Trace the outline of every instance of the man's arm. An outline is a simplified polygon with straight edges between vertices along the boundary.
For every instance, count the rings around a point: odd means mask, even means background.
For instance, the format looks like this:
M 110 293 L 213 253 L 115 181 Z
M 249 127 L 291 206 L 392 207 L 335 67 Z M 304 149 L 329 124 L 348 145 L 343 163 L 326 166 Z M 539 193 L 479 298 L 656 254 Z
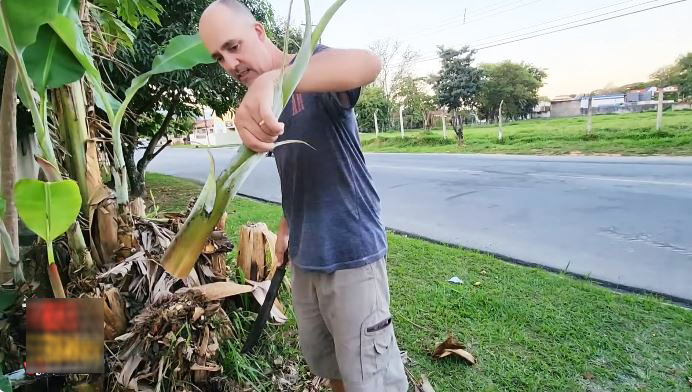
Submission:
M 378 56 L 368 50 L 354 49 L 339 49 L 327 48 L 311 57 L 306 71 L 298 85 L 296 91 L 301 92 L 342 92 L 366 85 L 374 81 L 381 70 L 381 62 Z
M 335 49 L 329 48 L 311 56 L 310 61 L 296 91 L 301 92 L 344 92 L 368 84 L 374 80 L 380 72 L 381 64 L 380 59 L 370 51 L 355 49 Z M 247 147 L 258 152 L 271 151 L 278 136 L 282 134 L 284 125 L 280 123 L 272 111 L 272 105 L 274 86 L 280 75 L 280 69 L 275 69 L 259 76 L 254 80 L 237 111 L 235 122 L 242 140 Z

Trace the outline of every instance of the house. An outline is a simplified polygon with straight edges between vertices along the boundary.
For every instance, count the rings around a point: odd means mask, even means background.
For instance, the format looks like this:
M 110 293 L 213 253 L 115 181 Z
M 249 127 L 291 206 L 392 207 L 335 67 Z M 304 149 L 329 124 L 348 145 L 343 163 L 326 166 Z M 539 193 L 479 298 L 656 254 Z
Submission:
M 580 105 L 583 95 L 564 95 L 562 96 L 558 96 L 552 99 L 550 103 L 550 117 L 572 117 L 581 115 L 581 110 Z
M 551 102 L 549 101 L 539 101 L 538 103 L 533 109 L 531 114 L 531 118 L 549 118 L 551 115 Z
M 195 118 L 195 122 L 193 130 L 189 136 L 190 144 L 195 145 L 204 145 L 217 146 L 224 145 L 241 144 L 241 140 L 235 128 L 233 121 L 233 116 L 228 114 L 224 115 L 220 118 L 209 108 L 204 108 L 202 116 Z
M 625 98 L 625 102 L 629 103 L 633 103 L 645 101 L 651 101 L 656 93 L 657 89 L 656 87 L 650 87 L 645 89 L 637 89 L 629 90 L 626 94 Z
M 612 108 L 619 107 L 625 104 L 625 93 L 611 93 L 613 94 L 597 95 L 592 96 L 592 108 L 605 108 L 609 107 Z M 584 95 L 581 99 L 580 106 L 581 111 L 585 114 L 588 109 L 589 96 Z

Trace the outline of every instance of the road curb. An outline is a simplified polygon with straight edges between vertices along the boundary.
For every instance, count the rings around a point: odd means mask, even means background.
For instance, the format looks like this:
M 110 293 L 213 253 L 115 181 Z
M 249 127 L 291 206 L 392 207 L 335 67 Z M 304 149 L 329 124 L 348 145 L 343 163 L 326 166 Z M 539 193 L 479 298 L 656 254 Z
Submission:
M 467 247 L 462 245 L 438 240 L 417 234 L 401 230 L 391 227 L 386 227 L 386 229 L 396 234 L 403 235 L 412 238 L 419 239 L 436 244 L 456 248 L 473 251 L 483 254 L 491 255 L 499 259 L 512 264 L 517 265 L 545 270 L 554 273 L 568 275 L 575 278 L 591 282 L 618 292 L 652 295 L 660 299 L 672 302 L 673 304 L 682 306 L 686 308 L 692 308 L 692 299 L 687 299 L 659 292 L 616 283 L 565 270 L 511 257 L 503 254 Z M 248 199 L 281 206 L 281 203 L 259 197 L 238 193 L 238 195 Z

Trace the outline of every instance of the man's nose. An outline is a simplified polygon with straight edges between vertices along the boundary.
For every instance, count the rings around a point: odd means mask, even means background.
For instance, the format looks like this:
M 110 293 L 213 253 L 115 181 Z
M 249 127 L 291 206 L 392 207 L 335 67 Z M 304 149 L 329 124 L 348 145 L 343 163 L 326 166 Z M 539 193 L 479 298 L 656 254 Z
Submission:
M 224 69 L 230 74 L 234 74 L 235 72 L 236 67 L 238 66 L 239 62 L 235 57 L 236 56 L 224 56 Z

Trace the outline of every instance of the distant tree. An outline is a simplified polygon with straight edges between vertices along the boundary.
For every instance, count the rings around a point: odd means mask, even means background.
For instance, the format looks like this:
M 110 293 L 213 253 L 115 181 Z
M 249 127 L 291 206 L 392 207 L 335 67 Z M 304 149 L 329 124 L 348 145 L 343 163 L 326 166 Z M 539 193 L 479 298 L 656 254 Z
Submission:
M 411 76 L 412 65 L 419 56 L 418 52 L 415 51 L 409 47 L 403 47 L 400 41 L 381 40 L 373 42 L 370 46 L 370 50 L 374 52 L 381 59 L 382 65 L 382 69 L 375 82 L 383 91 L 389 100 L 393 99 L 394 86 L 396 86 L 402 78 Z
M 403 114 L 405 123 L 411 128 L 422 128 L 425 124 L 425 116 L 428 111 L 435 109 L 436 105 L 434 97 L 425 92 L 425 82 L 423 78 L 414 78 L 410 76 L 406 76 L 398 81 L 394 88 L 394 97 L 397 102 L 404 105 L 404 110 Z
M 508 60 L 497 64 L 483 64 L 480 68 L 484 71 L 485 78 L 479 99 L 479 107 L 481 114 L 489 120 L 497 118 L 500 102 L 504 100 L 503 109 L 503 115 L 507 118 L 519 118 L 530 114 L 539 101 L 538 91 L 543 85 L 543 79 L 547 76 L 544 71 L 531 65 L 522 63 L 513 63 Z
M 384 130 L 388 128 L 390 119 L 389 114 L 391 107 L 391 103 L 387 98 L 381 87 L 373 84 L 363 89 L 355 108 L 358 118 L 358 124 L 361 132 L 375 132 L 374 114 L 377 113 L 379 130 Z
M 441 59 L 441 68 L 438 79 L 433 86 L 438 104 L 442 106 L 446 106 L 451 113 L 451 123 L 456 134 L 459 145 L 463 145 L 464 141 L 462 113 L 464 109 L 471 109 L 476 106 L 479 92 L 483 83 L 483 71 L 473 66 L 472 64 L 476 51 L 466 46 L 458 50 L 449 49 L 439 46 L 438 53 Z
M 655 72 L 650 75 L 650 77 L 655 85 L 658 87 L 666 87 L 673 84 L 677 84 L 681 70 L 677 62 L 676 64 L 665 66 L 660 68 Z
M 680 95 L 685 99 L 692 99 L 692 52 L 691 52 L 677 59 L 677 67 L 679 72 L 674 81 L 679 87 Z

